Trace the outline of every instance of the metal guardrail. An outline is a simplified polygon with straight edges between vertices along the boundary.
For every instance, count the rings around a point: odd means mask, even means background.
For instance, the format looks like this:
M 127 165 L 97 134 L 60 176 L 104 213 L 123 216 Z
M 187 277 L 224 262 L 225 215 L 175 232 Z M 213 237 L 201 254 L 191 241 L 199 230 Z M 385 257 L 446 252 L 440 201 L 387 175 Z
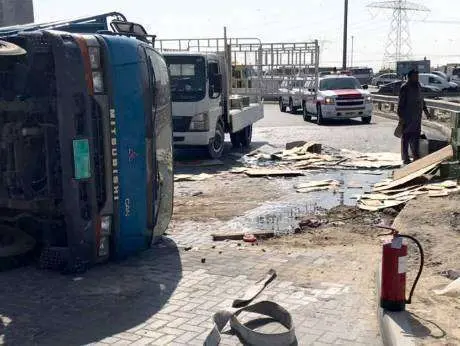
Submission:
M 437 100 L 425 99 L 426 106 L 429 110 L 430 114 L 435 115 L 435 111 L 440 111 L 454 113 L 460 113 L 460 103 L 450 102 L 451 101 Z M 396 96 L 380 95 L 376 94 L 372 94 L 373 103 L 376 104 L 379 110 L 382 110 L 384 104 L 390 105 L 390 111 L 395 112 L 396 110 L 399 98 Z

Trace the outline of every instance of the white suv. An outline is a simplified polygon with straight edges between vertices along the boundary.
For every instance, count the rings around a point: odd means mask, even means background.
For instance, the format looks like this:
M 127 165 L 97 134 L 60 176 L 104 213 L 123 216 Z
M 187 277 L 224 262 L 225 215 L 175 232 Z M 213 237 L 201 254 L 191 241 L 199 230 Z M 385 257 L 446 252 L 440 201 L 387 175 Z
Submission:
M 367 124 L 371 122 L 372 112 L 373 108 L 371 94 L 367 89 L 367 85 L 362 86 L 356 78 L 351 76 L 331 75 L 319 79 L 319 87 L 317 91 L 315 88 L 315 81 L 306 82 L 303 100 L 303 116 L 305 121 L 310 121 L 312 116 L 316 116 L 318 124 L 322 124 L 324 119 L 340 119 L 361 118 L 363 123 Z
M 281 112 L 285 112 L 287 107 L 291 113 L 296 113 L 302 106 L 302 88 L 304 87 L 305 79 L 297 77 L 293 79 L 285 79 L 282 83 L 279 89 L 279 94 L 281 95 L 279 98 L 279 106 Z

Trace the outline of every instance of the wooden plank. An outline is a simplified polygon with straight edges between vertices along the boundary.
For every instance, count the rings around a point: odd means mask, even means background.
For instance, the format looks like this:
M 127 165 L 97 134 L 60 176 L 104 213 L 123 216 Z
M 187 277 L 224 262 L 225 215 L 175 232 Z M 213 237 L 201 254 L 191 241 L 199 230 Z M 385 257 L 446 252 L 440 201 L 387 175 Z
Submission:
M 297 171 L 290 170 L 268 169 L 248 169 L 248 170 L 244 172 L 244 173 L 250 177 L 255 177 L 274 176 L 299 176 L 304 175 L 304 173 Z
M 243 240 L 243 238 L 246 233 L 230 233 L 224 234 L 226 233 L 222 234 L 212 234 L 213 241 L 237 240 Z M 266 232 L 249 232 L 252 234 L 257 238 L 262 239 L 271 238 L 275 236 L 274 231 L 270 231 Z
M 436 167 L 439 163 L 436 163 L 429 166 L 425 167 L 402 178 L 397 180 L 395 180 L 383 186 L 380 186 L 373 189 L 374 192 L 384 191 L 387 190 L 391 190 L 395 188 L 405 184 L 423 175 Z
M 426 167 L 431 166 L 434 164 L 438 164 L 445 160 L 449 159 L 453 157 L 453 149 L 450 144 L 442 149 L 433 153 L 414 162 L 410 164 L 405 167 L 395 170 L 393 176 L 394 180 L 398 180 L 410 175 L 421 170 Z

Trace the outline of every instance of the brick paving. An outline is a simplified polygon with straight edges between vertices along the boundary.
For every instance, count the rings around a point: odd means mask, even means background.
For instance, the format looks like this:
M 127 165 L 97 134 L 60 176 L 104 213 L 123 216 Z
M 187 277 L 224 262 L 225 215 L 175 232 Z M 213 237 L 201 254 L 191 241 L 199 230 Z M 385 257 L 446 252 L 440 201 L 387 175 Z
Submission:
M 342 254 L 332 255 L 320 249 L 287 254 L 259 247 L 242 247 L 235 243 L 226 243 L 219 247 L 210 246 L 187 251 L 177 248 L 173 241 L 167 239 L 150 251 L 125 262 L 94 268 L 80 278 L 61 276 L 55 273 L 39 271 L 34 268 L 26 268 L 1 274 L 2 282 L 0 289 L 0 314 L 1 318 L 0 333 L 3 343 L 13 345 L 201 345 L 212 326 L 211 318 L 214 312 L 229 307 L 232 301 L 252 283 L 264 275 L 268 269 L 275 268 L 279 276 L 258 299 L 268 299 L 278 302 L 292 313 L 299 345 L 343 344 L 354 345 L 375 345 L 381 343 L 376 328 L 373 304 L 362 297 L 361 288 L 354 285 L 352 280 L 315 281 L 308 277 L 308 268 L 322 266 L 326 262 L 347 267 Z M 221 345 L 240 345 L 238 337 L 225 334 Z M 274 332 L 280 329 L 279 325 L 270 324 L 260 329 L 269 332 Z

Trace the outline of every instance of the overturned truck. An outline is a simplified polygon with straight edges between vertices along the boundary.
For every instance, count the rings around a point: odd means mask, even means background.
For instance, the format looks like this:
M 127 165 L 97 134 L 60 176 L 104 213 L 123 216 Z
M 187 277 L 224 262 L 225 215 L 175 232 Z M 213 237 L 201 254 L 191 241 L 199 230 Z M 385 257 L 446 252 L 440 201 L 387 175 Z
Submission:
M 166 63 L 158 52 L 153 49 L 152 39 L 139 24 L 127 22 L 124 16 L 116 12 L 67 22 L 4 28 L 0 32 L 0 270 L 21 264 L 22 259 L 37 255 L 41 267 L 73 272 L 83 270 L 94 264 L 126 257 L 149 247 L 152 242 L 165 231 L 172 213 L 173 176 L 172 171 L 172 127 L 169 80 Z M 87 34 L 107 30 L 110 23 L 113 34 Z

